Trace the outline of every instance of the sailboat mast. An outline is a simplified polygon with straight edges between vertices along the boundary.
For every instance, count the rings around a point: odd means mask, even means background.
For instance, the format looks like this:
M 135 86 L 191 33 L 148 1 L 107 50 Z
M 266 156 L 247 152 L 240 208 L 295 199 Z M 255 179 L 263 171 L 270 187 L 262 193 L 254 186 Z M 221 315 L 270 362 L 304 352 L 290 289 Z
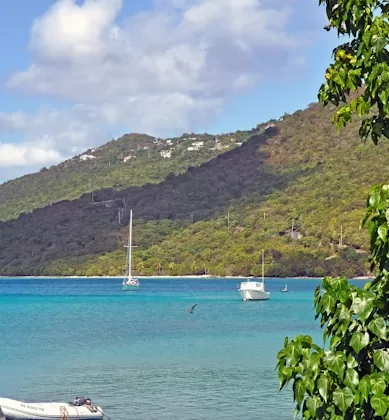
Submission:
M 262 250 L 262 283 L 264 283 L 264 250 Z
M 132 208 L 130 211 L 130 220 L 129 229 L 128 248 L 128 275 L 129 279 L 131 277 L 132 267 Z

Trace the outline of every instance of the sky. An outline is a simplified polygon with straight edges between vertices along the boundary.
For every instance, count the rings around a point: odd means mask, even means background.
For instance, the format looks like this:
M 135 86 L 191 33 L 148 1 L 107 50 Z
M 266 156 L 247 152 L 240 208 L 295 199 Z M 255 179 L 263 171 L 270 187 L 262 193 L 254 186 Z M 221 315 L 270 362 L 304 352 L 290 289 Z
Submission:
M 24 0 L 3 1 L 0 17 L 0 183 L 60 162 L 129 132 L 138 132 L 161 137 L 179 136 L 184 132 L 224 133 L 253 128 L 258 124 L 304 108 L 317 99 L 317 93 L 337 41 L 334 35 L 322 29 L 327 22 L 324 7 L 318 7 L 318 0 Z

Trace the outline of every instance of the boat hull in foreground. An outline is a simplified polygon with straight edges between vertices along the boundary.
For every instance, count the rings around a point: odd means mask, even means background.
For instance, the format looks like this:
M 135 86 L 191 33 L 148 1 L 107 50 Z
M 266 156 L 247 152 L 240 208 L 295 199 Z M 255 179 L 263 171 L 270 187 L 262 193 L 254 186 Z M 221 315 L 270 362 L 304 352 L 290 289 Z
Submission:
M 103 420 L 104 413 L 101 407 L 93 405 L 83 405 L 79 406 L 68 403 L 31 403 L 5 398 L 0 398 L 0 420 L 64 420 L 89 420 L 93 419 L 98 420 Z

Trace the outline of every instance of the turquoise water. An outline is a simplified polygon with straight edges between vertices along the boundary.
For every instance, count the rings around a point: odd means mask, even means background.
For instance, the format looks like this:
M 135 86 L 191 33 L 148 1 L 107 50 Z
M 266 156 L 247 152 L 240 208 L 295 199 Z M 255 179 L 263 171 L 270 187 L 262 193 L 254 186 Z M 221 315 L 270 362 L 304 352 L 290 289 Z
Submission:
M 304 333 L 311 334 L 321 343 L 321 333 L 313 315 L 313 292 L 320 280 L 298 280 L 272 279 L 267 282 L 267 289 L 272 293 L 269 302 L 242 302 L 237 291 L 239 280 L 215 279 L 146 279 L 141 281 L 141 290 L 137 292 L 121 292 L 121 279 L 0 279 L 0 396 L 18 399 L 48 401 L 69 401 L 80 395 L 88 396 L 103 407 L 110 418 L 117 420 L 143 420 L 258 419 L 292 420 L 294 414 L 292 396 L 289 391 L 279 392 L 275 367 L 277 351 L 282 347 L 284 337 Z M 194 303 L 199 304 L 192 315 L 186 311 Z M 279 292 L 286 282 L 291 293 Z

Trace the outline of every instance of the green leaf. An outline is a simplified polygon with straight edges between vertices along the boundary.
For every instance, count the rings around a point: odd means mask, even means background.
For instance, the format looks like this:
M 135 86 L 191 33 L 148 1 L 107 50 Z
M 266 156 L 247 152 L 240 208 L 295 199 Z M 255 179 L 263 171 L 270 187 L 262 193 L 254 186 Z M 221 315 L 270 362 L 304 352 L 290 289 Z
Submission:
M 371 404 L 377 416 L 384 416 L 386 413 L 388 409 L 388 398 L 387 396 L 383 394 L 378 394 L 380 395 L 374 395 L 371 399 Z
M 387 43 L 386 38 L 387 37 L 373 35 L 372 40 L 372 44 L 374 48 L 375 46 L 376 53 L 380 53 L 385 47 Z
M 367 401 L 370 391 L 371 387 L 370 386 L 370 378 L 367 376 L 363 376 L 358 385 L 358 389 L 361 394 L 361 395 L 365 401 Z
M 383 394 L 385 391 L 386 387 L 386 383 L 383 377 L 377 376 L 376 377 L 372 377 L 370 381 L 371 386 L 370 387 L 372 394 L 376 395 L 377 394 Z
M 295 337 L 297 338 L 293 340 L 284 348 L 285 355 L 287 359 L 291 364 L 295 364 L 298 362 L 299 358 L 301 355 L 301 350 L 302 350 L 300 342 L 298 340 L 299 337 Z
M 381 317 L 375 317 L 368 325 L 368 329 L 374 334 L 378 337 L 385 340 L 386 338 L 386 324 L 385 320 Z
M 362 39 L 364 43 L 367 48 L 370 48 L 370 44 L 372 36 L 372 35 L 371 31 L 365 31 L 363 34 Z
M 322 374 L 318 379 L 317 382 L 317 386 L 319 393 L 325 402 L 327 403 L 328 394 L 329 382 L 328 377 Z
M 341 411 L 344 414 L 352 403 L 353 401 L 353 394 L 352 392 L 349 388 L 345 387 L 347 388 L 338 389 L 334 391 L 333 395 L 333 399 L 334 403 Z
M 356 386 L 357 388 L 359 381 L 359 376 L 357 372 L 353 369 L 347 369 L 345 373 L 344 384 L 347 386 L 351 389 L 355 389 Z
M 345 364 L 345 357 L 343 353 L 337 353 L 335 354 L 330 354 L 327 358 L 327 365 L 329 369 L 333 372 L 341 379 L 343 379 L 343 376 L 346 365 Z
M 334 309 L 336 304 L 336 300 L 334 296 L 333 296 L 327 292 L 328 293 L 323 294 L 321 301 L 324 312 L 328 314 L 328 315 L 332 313 Z
M 378 235 L 383 242 L 385 242 L 387 240 L 388 226 L 386 222 L 378 227 Z
M 388 101 L 388 95 L 386 91 L 384 90 L 382 91 L 378 94 L 378 95 L 380 99 L 384 106 L 385 105 L 386 105 Z
M 307 376 L 306 376 L 304 380 L 304 384 L 305 388 L 308 392 L 312 394 L 315 386 L 314 380 L 311 377 Z
M 331 280 L 331 285 L 335 292 L 338 293 L 342 290 L 347 290 L 349 289 L 349 285 L 348 281 L 346 277 L 338 277 Z
M 364 348 L 368 345 L 369 341 L 369 335 L 367 332 L 363 333 L 358 331 L 353 334 L 353 335 L 350 341 L 350 345 L 357 354 Z
M 369 206 L 373 207 L 373 208 L 377 207 L 380 203 L 381 198 L 379 192 L 375 188 L 371 193 L 369 197 Z
M 293 370 L 291 367 L 287 366 L 283 366 L 279 368 L 279 370 L 278 375 L 280 383 L 280 389 L 282 389 L 284 387 L 286 383 L 288 383 L 293 376 Z
M 345 76 L 338 72 L 339 71 L 334 70 L 331 74 L 331 77 L 332 81 L 339 85 L 343 88 L 346 87 L 345 80 Z
M 319 369 L 319 366 L 321 362 L 321 357 L 319 353 L 312 353 L 311 355 L 310 366 L 311 370 L 316 371 Z
M 389 372 L 389 354 L 387 349 L 379 349 L 381 350 L 376 350 L 373 355 L 373 361 L 375 366 L 379 369 L 384 372 Z
M 321 406 L 320 401 L 320 399 L 316 396 L 312 397 L 308 397 L 306 401 L 306 404 L 310 414 L 311 414 L 312 418 L 317 418 L 317 409 Z
M 358 366 L 358 363 L 354 357 L 350 354 L 349 354 L 347 358 L 346 365 L 347 363 L 347 368 L 353 369 L 354 368 Z
M 374 307 L 374 298 L 364 298 L 356 297 L 353 301 L 351 308 L 360 318 L 362 322 L 366 321 L 367 317 L 368 318 L 372 311 Z
M 305 387 L 301 378 L 297 378 L 299 379 L 296 379 L 293 385 L 294 398 L 297 402 L 298 406 L 301 406 L 302 401 L 303 401 L 306 390 Z
M 358 405 L 363 402 L 361 399 L 361 395 L 359 391 L 354 389 L 353 392 L 353 403 L 354 405 Z

